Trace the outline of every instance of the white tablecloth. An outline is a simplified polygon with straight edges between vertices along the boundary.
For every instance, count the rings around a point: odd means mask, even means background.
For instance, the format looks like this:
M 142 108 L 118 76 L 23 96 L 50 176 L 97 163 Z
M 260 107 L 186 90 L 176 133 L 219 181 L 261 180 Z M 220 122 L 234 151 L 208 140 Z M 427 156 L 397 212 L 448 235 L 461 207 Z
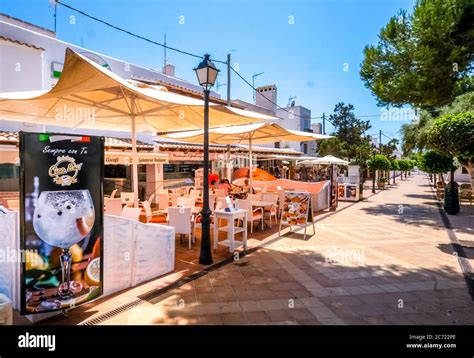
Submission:
M 157 224 L 145 224 L 117 216 L 105 215 L 104 222 L 104 295 L 108 295 L 151 279 L 165 274 L 174 270 L 175 254 L 175 231 L 173 227 Z

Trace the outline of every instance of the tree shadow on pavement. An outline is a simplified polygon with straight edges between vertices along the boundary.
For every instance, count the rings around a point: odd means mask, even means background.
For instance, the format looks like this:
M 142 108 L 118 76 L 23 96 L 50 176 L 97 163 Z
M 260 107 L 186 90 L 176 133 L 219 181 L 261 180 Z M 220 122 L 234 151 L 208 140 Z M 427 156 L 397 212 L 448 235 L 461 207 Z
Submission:
M 430 226 L 438 230 L 445 229 L 441 218 L 437 208 L 434 211 L 432 206 L 437 204 L 432 201 L 425 203 L 417 204 L 413 205 L 409 204 L 404 204 L 386 203 L 370 207 L 361 208 L 362 211 L 370 215 L 379 216 L 387 216 L 397 221 L 410 226 L 422 227 L 423 226 Z M 457 232 L 473 234 L 471 233 L 473 232 L 464 227 L 456 227 Z M 427 204 L 431 205 L 429 208 Z
M 460 241 L 460 245 L 462 246 L 462 251 L 461 249 L 462 254 L 460 256 L 471 260 L 474 259 L 474 247 L 472 246 L 472 242 Z M 455 251 L 452 245 L 450 244 L 438 244 L 437 246 L 439 250 L 450 255 L 454 255 L 459 251 Z
M 420 199 L 431 200 L 433 199 L 433 195 L 429 194 L 405 194 L 404 196 L 412 198 Z
M 243 258 L 249 262 L 244 266 L 231 263 L 171 292 L 159 300 L 153 302 L 154 307 L 153 324 L 166 324 L 174 320 L 198 324 L 270 324 L 274 323 L 313 324 L 335 324 L 340 321 L 350 325 L 361 324 L 365 325 L 374 324 L 390 325 L 405 324 L 414 325 L 437 324 L 451 325 L 456 324 L 474 324 L 474 306 L 462 274 L 451 266 L 439 265 L 435 269 L 421 267 L 410 269 L 394 264 L 386 265 L 368 264 L 359 248 L 344 247 L 335 247 L 321 253 L 307 250 L 275 251 L 270 248 L 262 248 Z

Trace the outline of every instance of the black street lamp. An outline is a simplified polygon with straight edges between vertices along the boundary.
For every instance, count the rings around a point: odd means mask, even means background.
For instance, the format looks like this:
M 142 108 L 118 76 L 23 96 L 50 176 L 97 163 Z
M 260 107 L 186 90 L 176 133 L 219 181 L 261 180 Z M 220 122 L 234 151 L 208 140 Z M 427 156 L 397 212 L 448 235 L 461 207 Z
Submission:
M 204 95 L 204 132 L 203 155 L 204 164 L 203 167 L 203 207 L 201 212 L 202 218 L 201 222 L 202 228 L 202 235 L 199 262 L 199 264 L 208 265 L 213 264 L 211 249 L 210 233 L 211 213 L 209 206 L 209 99 L 210 89 L 215 83 L 219 71 L 211 61 L 209 54 L 206 54 L 202 62 L 195 69 L 199 84 L 203 87 Z

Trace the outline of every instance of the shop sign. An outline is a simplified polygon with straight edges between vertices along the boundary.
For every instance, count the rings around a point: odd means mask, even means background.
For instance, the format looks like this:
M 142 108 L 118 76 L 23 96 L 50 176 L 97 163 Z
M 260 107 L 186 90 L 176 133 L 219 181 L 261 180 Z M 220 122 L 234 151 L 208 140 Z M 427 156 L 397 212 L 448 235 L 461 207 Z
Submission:
M 119 154 L 113 153 L 105 153 L 105 165 L 133 165 L 133 159 L 130 153 Z M 138 164 L 163 164 L 168 163 L 168 156 L 166 155 L 154 153 L 145 153 L 141 154 L 137 154 Z

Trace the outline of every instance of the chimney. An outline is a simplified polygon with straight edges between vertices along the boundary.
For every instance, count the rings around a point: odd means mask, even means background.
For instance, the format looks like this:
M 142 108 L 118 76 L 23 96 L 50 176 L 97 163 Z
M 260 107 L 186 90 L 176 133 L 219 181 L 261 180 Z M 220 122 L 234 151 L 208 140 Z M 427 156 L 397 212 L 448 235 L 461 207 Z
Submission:
M 320 123 L 314 123 L 310 125 L 312 126 L 311 127 L 313 131 L 313 133 L 320 134 L 322 134 L 322 124 Z
M 264 108 L 274 112 L 276 111 L 277 95 L 277 88 L 275 84 L 258 87 L 256 89 L 256 105 Z
M 162 71 L 163 73 L 163 74 L 174 77 L 175 75 L 175 66 L 174 66 L 170 64 L 166 64 L 166 66 L 164 66 Z

